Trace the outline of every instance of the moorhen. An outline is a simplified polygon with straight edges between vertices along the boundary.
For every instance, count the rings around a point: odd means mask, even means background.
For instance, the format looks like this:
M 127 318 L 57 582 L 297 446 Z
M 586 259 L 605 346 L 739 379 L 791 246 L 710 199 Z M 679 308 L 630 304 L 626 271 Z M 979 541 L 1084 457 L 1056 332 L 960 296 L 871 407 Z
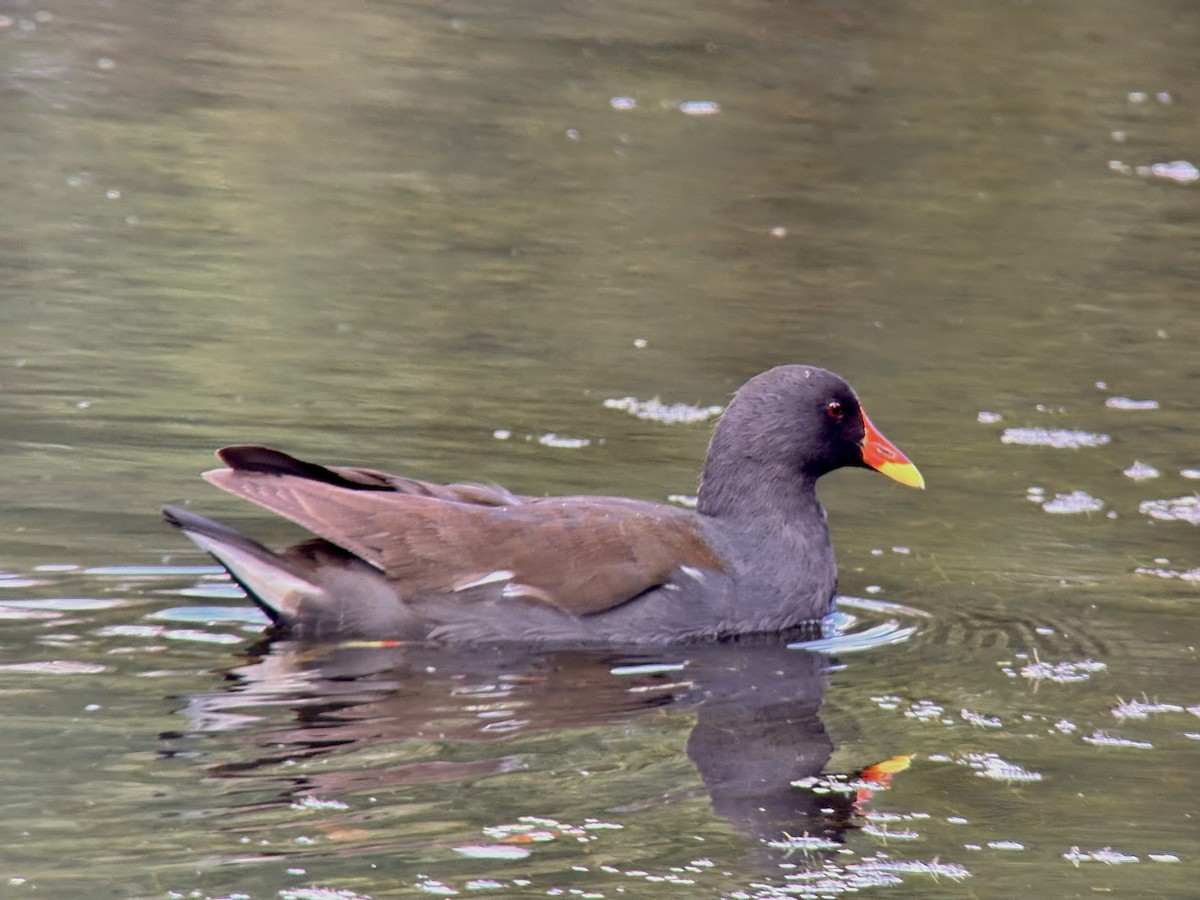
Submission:
M 277 632 L 302 640 L 354 638 L 579 645 L 657 643 L 723 639 L 755 633 L 777 633 L 816 623 L 830 611 L 838 577 L 824 512 L 814 489 L 818 477 L 842 466 L 870 467 L 908 486 L 924 487 L 919 470 L 869 422 L 849 384 L 833 373 L 813 366 L 787 364 L 757 375 L 738 390 L 712 432 L 694 511 L 644 500 L 598 496 L 520 497 L 500 487 L 470 483 L 436 484 L 362 468 L 320 466 L 265 447 L 236 445 L 217 452 L 227 467 L 204 473 L 208 482 L 288 518 L 318 536 L 277 554 L 222 524 L 178 508 L 165 507 L 165 518 L 218 560 L 271 619 Z

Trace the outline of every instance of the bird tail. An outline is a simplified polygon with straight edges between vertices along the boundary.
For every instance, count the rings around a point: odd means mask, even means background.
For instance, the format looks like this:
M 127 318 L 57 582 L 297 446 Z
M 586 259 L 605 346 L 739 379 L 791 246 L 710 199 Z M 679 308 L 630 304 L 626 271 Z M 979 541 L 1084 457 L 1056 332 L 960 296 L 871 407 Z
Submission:
M 183 531 L 198 546 L 212 555 L 229 573 L 232 578 L 278 627 L 291 628 L 297 621 L 305 603 L 322 603 L 326 597 L 326 591 L 298 561 L 278 554 L 223 524 L 176 507 L 166 506 L 162 510 L 165 521 Z

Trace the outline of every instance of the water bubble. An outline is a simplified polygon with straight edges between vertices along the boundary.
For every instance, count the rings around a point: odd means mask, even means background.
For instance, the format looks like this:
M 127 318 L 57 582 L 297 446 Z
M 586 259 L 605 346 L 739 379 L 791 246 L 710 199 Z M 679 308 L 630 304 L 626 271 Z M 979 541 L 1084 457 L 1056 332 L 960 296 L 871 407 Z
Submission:
M 1083 491 L 1076 490 L 1068 494 L 1056 494 L 1054 498 L 1043 503 L 1042 507 L 1046 512 L 1060 514 L 1071 514 L 1098 511 L 1104 507 L 1103 501 L 1090 495 Z
M 1140 861 L 1137 856 L 1125 854 L 1108 847 L 1089 852 L 1081 851 L 1078 846 L 1074 846 L 1062 856 L 1077 866 L 1082 862 L 1093 861 L 1102 862 L 1108 865 L 1135 862 Z
M 538 443 L 544 446 L 555 448 L 568 449 L 579 449 L 589 446 L 591 442 L 590 439 L 582 438 L 573 438 L 560 436 L 555 433 L 547 433 L 538 438 Z
M 1105 731 L 1097 730 L 1091 735 L 1085 736 L 1081 739 L 1087 743 L 1098 746 L 1144 749 L 1153 749 L 1153 744 L 1146 741 L 1141 741 L 1114 736 Z
M 1141 513 L 1157 520 L 1166 521 L 1179 521 L 1194 524 L 1200 524 L 1200 498 L 1194 495 L 1189 497 L 1149 500 L 1141 502 L 1138 508 Z
M 1105 402 L 1105 406 L 1112 409 L 1133 410 L 1153 410 L 1158 409 L 1160 405 L 1157 401 L 1149 399 L 1145 400 L 1137 400 L 1126 397 L 1108 397 Z
M 1182 160 L 1178 160 L 1167 163 L 1155 163 L 1150 168 L 1151 175 L 1184 184 L 1190 183 L 1200 179 L 1200 169 L 1190 162 Z
M 1001 434 L 1001 443 L 1029 446 L 1046 446 L 1063 449 L 1074 449 L 1084 447 L 1098 447 L 1110 443 L 1111 439 L 1107 434 L 1061 429 L 1027 428 L 1008 428 Z
M 632 397 L 605 399 L 604 404 L 605 408 L 624 411 L 641 419 L 647 419 L 668 424 L 702 422 L 716 417 L 723 411 L 723 407 L 717 406 L 701 407 L 683 403 L 669 405 L 664 403 L 656 397 L 643 402 Z
M 714 101 L 702 100 L 688 100 L 680 103 L 678 107 L 679 111 L 686 115 L 693 116 L 705 116 L 714 115 L 720 112 L 719 104 Z
M 1184 707 L 1175 704 L 1156 702 L 1132 700 L 1128 701 L 1121 700 L 1111 711 L 1113 716 L 1119 719 L 1145 719 L 1152 714 L 1167 712 L 1184 712 Z
M 960 715 L 963 720 L 978 727 L 997 728 L 1002 727 L 1002 721 L 997 717 L 984 715 L 965 708 L 960 711 Z
M 1136 460 L 1131 466 L 1123 470 L 1124 475 L 1136 481 L 1147 480 L 1159 477 L 1160 473 L 1157 469 L 1152 466 L 1142 463 Z

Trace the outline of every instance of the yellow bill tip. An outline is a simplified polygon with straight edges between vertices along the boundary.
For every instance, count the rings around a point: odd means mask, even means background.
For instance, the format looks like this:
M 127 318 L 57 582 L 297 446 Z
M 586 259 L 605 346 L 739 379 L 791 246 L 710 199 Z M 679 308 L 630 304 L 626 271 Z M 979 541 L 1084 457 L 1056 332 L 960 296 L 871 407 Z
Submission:
M 896 481 L 907 486 L 924 490 L 925 484 L 923 477 L 917 468 L 910 462 L 897 462 L 885 461 L 875 467 L 879 472 Z

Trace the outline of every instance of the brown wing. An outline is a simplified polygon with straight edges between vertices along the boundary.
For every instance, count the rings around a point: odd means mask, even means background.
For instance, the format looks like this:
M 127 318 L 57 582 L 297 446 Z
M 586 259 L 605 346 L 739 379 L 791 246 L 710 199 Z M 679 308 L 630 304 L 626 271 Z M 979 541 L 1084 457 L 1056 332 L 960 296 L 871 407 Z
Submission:
M 273 449 L 255 445 L 236 445 L 217 450 L 218 457 L 239 474 L 288 475 L 351 489 L 393 492 L 487 505 L 516 505 L 532 499 L 514 494 L 500 486 L 471 483 L 437 484 L 381 471 L 357 467 L 323 466 L 305 461 Z M 211 481 L 210 475 L 215 475 L 220 469 L 203 475 Z
M 480 584 L 504 582 L 504 595 L 539 600 L 578 615 L 605 611 L 667 581 L 679 565 L 720 570 L 721 563 L 696 529 L 693 513 L 643 501 L 596 497 L 527 498 L 482 485 L 436 485 L 370 470 L 320 467 L 264 448 L 226 448 L 220 457 L 234 467 L 206 472 L 204 477 L 216 486 L 270 509 L 365 560 L 386 574 L 403 598 L 430 592 L 453 594 Z

